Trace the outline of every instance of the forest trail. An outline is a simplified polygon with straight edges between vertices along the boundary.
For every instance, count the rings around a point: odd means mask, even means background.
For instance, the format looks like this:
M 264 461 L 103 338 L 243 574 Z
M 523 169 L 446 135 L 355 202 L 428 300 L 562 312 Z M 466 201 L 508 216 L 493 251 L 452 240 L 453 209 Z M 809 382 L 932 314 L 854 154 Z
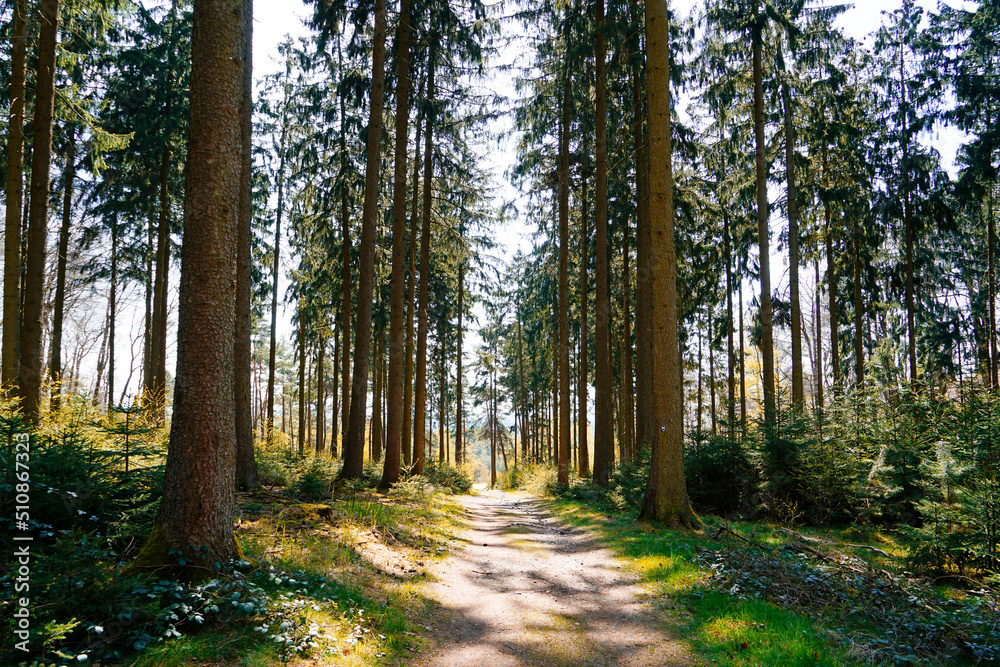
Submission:
M 592 533 L 561 524 L 536 497 L 497 491 L 482 491 L 478 496 L 461 496 L 470 527 L 462 536 L 468 546 L 431 570 L 438 580 L 429 585 L 431 595 L 442 604 L 441 612 L 428 630 L 436 646 L 415 662 L 415 667 L 529 666 L 676 666 L 697 664 L 686 644 L 665 631 L 662 613 L 643 601 L 644 591 L 636 577 L 623 569 Z

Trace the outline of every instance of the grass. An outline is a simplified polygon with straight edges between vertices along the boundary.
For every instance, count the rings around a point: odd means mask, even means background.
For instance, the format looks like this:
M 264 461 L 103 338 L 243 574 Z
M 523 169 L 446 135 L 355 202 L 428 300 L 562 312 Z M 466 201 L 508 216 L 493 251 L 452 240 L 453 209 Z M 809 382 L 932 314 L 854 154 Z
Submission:
M 728 594 L 708 589 L 705 585 L 710 571 L 696 563 L 697 549 L 712 546 L 709 535 L 718 524 L 709 517 L 707 529 L 702 534 L 677 532 L 635 522 L 631 516 L 605 514 L 576 501 L 559 500 L 552 503 L 553 511 L 564 521 L 577 527 L 595 531 L 648 587 L 659 605 L 670 609 L 677 623 L 671 629 L 677 636 L 689 638 L 696 653 L 716 664 L 737 666 L 844 667 L 870 664 L 840 645 L 821 623 L 760 600 L 742 600 Z M 781 539 L 775 530 L 773 540 Z
M 427 560 L 445 558 L 454 539 L 462 511 L 455 502 L 436 492 L 417 499 L 398 495 L 380 496 L 364 492 L 328 503 L 299 504 L 267 493 L 242 498 L 243 516 L 237 533 L 248 557 L 260 564 L 254 581 L 263 581 L 262 590 L 285 611 L 276 618 L 247 617 L 246 621 L 209 628 L 151 646 L 129 660 L 136 667 L 201 664 L 269 667 L 287 664 L 362 665 L 403 665 L 422 645 L 421 624 L 435 609 L 419 588 Z M 316 645 L 303 652 L 290 651 L 276 636 L 286 637 L 297 643 L 312 641 Z M 283 632 L 278 621 L 290 623 Z

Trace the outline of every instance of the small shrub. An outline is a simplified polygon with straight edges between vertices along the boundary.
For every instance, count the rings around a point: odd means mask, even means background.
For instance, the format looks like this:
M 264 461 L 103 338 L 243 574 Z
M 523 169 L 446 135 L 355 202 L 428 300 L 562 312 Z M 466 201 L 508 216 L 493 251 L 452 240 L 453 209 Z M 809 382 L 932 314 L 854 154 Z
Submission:
M 468 493 L 471 489 L 473 476 L 471 467 L 467 466 L 456 467 L 450 464 L 440 464 L 431 460 L 425 468 L 425 475 L 428 481 L 440 488 L 456 494 Z

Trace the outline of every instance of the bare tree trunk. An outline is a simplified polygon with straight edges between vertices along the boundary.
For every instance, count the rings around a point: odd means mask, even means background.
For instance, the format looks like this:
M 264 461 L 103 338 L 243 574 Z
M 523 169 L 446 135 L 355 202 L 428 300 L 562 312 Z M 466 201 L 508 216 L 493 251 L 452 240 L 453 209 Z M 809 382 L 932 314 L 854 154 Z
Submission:
M 339 376 L 341 345 L 341 340 L 338 329 L 335 326 L 334 337 L 334 360 L 331 374 L 333 383 L 331 398 L 332 402 L 330 428 L 331 432 L 330 441 L 330 457 L 335 459 L 338 455 L 338 438 L 339 432 L 338 427 L 339 397 Z
M 636 442 L 643 447 L 651 446 L 653 436 L 650 426 L 650 377 L 653 370 L 649 342 L 650 327 L 649 322 L 649 191 L 648 148 L 643 138 L 643 109 L 639 68 L 635 67 L 632 72 L 633 84 L 633 124 L 637 189 L 637 230 L 636 301 L 636 336 L 637 358 L 636 389 Z
M 278 171 L 276 180 L 277 204 L 275 217 L 274 252 L 272 267 L 272 287 L 271 320 L 269 343 L 266 430 L 268 439 L 272 437 L 274 420 L 274 392 L 275 388 L 277 319 L 278 303 L 280 298 L 279 285 L 281 245 L 281 226 L 284 209 L 284 186 L 287 136 L 289 127 L 288 117 L 288 107 L 290 103 L 290 86 L 286 84 L 284 88 L 284 98 L 282 104 L 282 123 L 278 147 Z M 286 63 L 286 78 L 291 75 L 291 61 Z
M 315 451 L 317 455 L 322 454 L 325 450 L 325 404 L 326 400 L 324 383 L 325 383 L 324 369 L 325 359 L 325 341 L 321 339 L 317 344 L 318 349 L 316 363 L 316 380 L 317 384 L 316 403 L 316 430 Z
M 861 284 L 861 235 L 860 226 L 855 216 L 853 223 L 854 250 L 853 254 L 854 314 L 855 334 L 854 338 L 856 378 L 856 385 L 859 389 L 863 388 L 865 371 L 864 366 L 863 341 L 864 339 L 863 308 Z M 834 307 L 835 295 L 832 291 L 830 296 L 831 306 L 831 312 L 835 312 Z M 834 344 L 839 346 L 833 332 L 830 333 Z M 839 359 L 835 355 L 833 359 Z
M 464 446 L 463 409 L 463 318 L 464 304 L 464 263 L 460 263 L 458 270 L 458 312 L 456 333 L 457 341 L 456 359 L 457 363 L 456 380 L 456 418 L 455 461 L 456 465 L 461 465 L 465 458 Z
M 378 192 L 382 112 L 383 103 L 386 24 L 386 0 L 375 0 L 375 25 L 369 123 L 367 141 L 367 156 L 359 270 L 358 306 L 355 332 L 355 346 L 350 418 L 344 446 L 344 462 L 340 475 L 340 479 L 357 479 L 363 474 L 364 429 L 367 406 L 368 365 L 371 345 L 372 301 L 374 288 L 375 235 L 378 212 Z
M 676 296 L 676 260 L 674 249 L 672 158 L 671 154 L 669 69 L 670 63 L 667 0 L 646 0 L 647 87 L 649 102 L 651 269 L 652 295 L 652 345 L 654 369 L 652 423 L 656 431 L 652 444 L 649 479 L 640 516 L 679 527 L 691 527 L 697 520 L 688 502 L 683 467 L 683 410 L 681 390 L 682 373 L 678 335 L 678 314 Z
M 424 469 L 425 433 L 423 424 L 426 412 L 427 401 L 427 373 L 428 369 L 427 342 L 429 323 L 429 294 L 430 250 L 433 162 L 433 119 L 435 51 L 433 41 L 428 58 L 427 89 L 428 110 L 425 122 L 426 126 L 424 138 L 423 191 L 420 248 L 420 273 L 419 277 L 416 370 L 414 431 L 415 474 L 422 474 Z M 439 437 L 439 462 L 444 459 L 443 444 L 443 437 Z
M 253 0 L 243 0 L 237 4 L 242 7 L 244 29 L 241 59 L 242 69 L 242 89 L 240 113 L 241 159 L 239 213 L 236 239 L 237 243 L 234 345 L 234 399 L 236 444 L 235 471 L 236 488 L 240 490 L 252 490 L 260 486 L 254 451 L 251 388 L 252 342 L 251 267 L 252 258 L 253 172 L 252 116 L 253 110 L 252 45 Z M 163 332 L 165 338 L 165 293 L 164 291 Z
M 386 490 L 399 480 L 402 455 L 403 420 L 408 418 L 403 409 L 404 359 L 405 345 L 404 302 L 407 240 L 406 230 L 407 176 L 407 157 L 410 83 L 409 66 L 411 0 L 402 0 L 397 28 L 396 43 L 396 60 L 397 64 L 394 173 L 393 192 L 392 255 L 390 282 L 390 315 L 387 402 L 386 451 L 382 478 L 379 484 L 379 489 Z
M 613 456 L 610 417 L 611 389 L 609 327 L 610 300 L 608 293 L 608 223 L 607 219 L 606 72 L 604 0 L 596 0 L 595 9 L 596 109 L 595 113 L 596 141 L 596 228 L 595 251 L 596 255 L 595 336 L 595 422 L 593 483 L 600 486 L 607 486 Z
M 47 0 L 39 3 L 40 26 L 33 125 L 33 151 L 31 171 L 31 194 L 28 213 L 27 249 L 25 259 L 19 380 L 22 412 L 29 424 L 39 419 L 41 395 L 44 295 L 50 163 L 52 140 L 52 124 L 55 92 L 54 79 L 59 4 L 59 0 Z
M 23 188 L 25 85 L 27 43 L 28 0 L 14 0 L 11 30 L 11 58 L 8 91 L 10 103 L 7 131 L 7 160 L 5 196 L 6 203 L 5 218 L 3 326 L 2 345 L 2 369 L 0 373 L 0 383 L 5 391 L 18 383 L 19 364 L 21 253 L 21 228 Z
M 341 362 L 342 387 L 341 412 L 342 450 L 346 456 L 346 438 L 349 427 L 352 385 L 351 380 L 350 354 L 351 344 L 351 313 L 352 309 L 351 292 L 351 245 L 350 222 L 347 185 L 342 180 L 340 205 L 341 221 L 342 304 L 341 310 L 343 342 L 343 356 Z M 340 132 L 341 166 L 342 172 L 346 172 L 348 155 L 346 144 L 346 96 L 340 94 Z M 338 59 L 343 72 L 343 57 L 341 43 L 338 36 L 337 47 Z M 363 442 L 361 448 L 363 453 Z
M 558 394 L 559 426 L 558 437 L 557 484 L 568 485 L 568 459 L 570 443 L 570 410 L 568 322 L 569 296 L 568 292 L 569 218 L 569 142 L 570 120 L 569 93 L 569 63 L 567 62 L 564 69 L 562 104 L 562 117 L 559 135 L 558 212 L 559 224 L 558 313 L 558 362 L 559 373 Z
M 297 440 L 298 456 L 304 457 L 306 432 L 306 421 L 305 410 L 307 402 L 305 383 L 306 379 L 306 359 L 305 330 L 305 318 L 304 305 L 301 298 L 299 304 L 298 350 L 299 360 L 298 383 L 298 407 L 299 411 L 298 418 L 298 429 Z
M 179 549 L 199 567 L 231 560 L 240 553 L 233 532 L 235 447 L 234 352 L 237 229 L 239 225 L 243 134 L 242 120 L 248 11 L 242 0 L 198 0 L 194 6 L 188 171 L 185 192 L 185 220 L 179 302 L 178 357 L 172 421 L 163 492 L 157 522 L 137 561 L 137 565 L 160 565 L 171 549 Z
M 579 279 L 580 333 L 578 363 L 578 444 L 579 450 L 578 461 L 579 465 L 578 469 L 580 478 L 586 477 L 590 472 L 589 454 L 587 444 L 588 422 L 588 381 L 589 377 L 588 366 L 589 349 L 588 342 L 588 303 L 589 291 L 588 278 L 589 264 L 588 257 L 589 235 L 588 229 L 589 219 L 587 192 L 587 179 L 585 174 L 581 179 L 581 197 L 582 211 L 580 225 L 580 256 Z M 523 383 L 523 377 L 519 380 Z
M 58 244 L 56 289 L 53 310 L 53 325 L 50 352 L 49 374 L 51 382 L 51 411 L 59 411 L 63 380 L 62 365 L 62 339 L 65 303 L 65 289 L 73 191 L 73 184 L 76 167 L 75 144 L 75 124 L 69 123 L 66 128 L 67 133 L 66 162 L 64 177 L 63 206 L 62 219 Z
M 422 127 L 419 113 L 416 120 L 415 156 L 411 178 L 412 186 L 410 233 L 407 252 L 408 260 L 408 276 L 406 302 L 406 341 L 404 379 L 402 452 L 404 465 L 415 464 L 415 452 L 412 451 L 414 431 L 417 427 L 413 409 L 414 375 L 416 288 L 417 281 L 416 266 L 416 259 L 418 251 L 418 226 L 420 199 L 419 176 L 422 165 L 421 154 Z M 421 88 L 418 99 L 425 97 L 426 78 L 421 82 Z M 421 474 L 424 465 L 421 459 L 421 471 L 414 474 Z

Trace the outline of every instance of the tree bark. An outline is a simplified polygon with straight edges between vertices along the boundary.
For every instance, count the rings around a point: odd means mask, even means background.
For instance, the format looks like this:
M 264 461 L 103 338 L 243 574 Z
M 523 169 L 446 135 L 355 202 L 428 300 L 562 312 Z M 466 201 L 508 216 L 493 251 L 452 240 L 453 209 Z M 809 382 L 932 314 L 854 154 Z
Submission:
M 863 388 L 865 371 L 864 366 L 863 343 L 864 337 L 863 310 L 861 283 L 861 231 L 856 215 L 853 221 L 854 250 L 853 255 L 854 313 L 855 334 L 854 338 L 856 378 L 856 385 L 859 389 Z M 832 292 L 830 296 L 831 304 L 831 311 L 833 311 L 834 294 Z M 837 345 L 837 339 L 831 334 L 834 344 Z M 834 360 L 840 357 L 834 356 Z
M 387 490 L 400 479 L 403 421 L 407 417 L 404 412 L 403 400 L 405 337 L 404 306 L 407 236 L 406 232 L 407 174 L 407 157 L 410 83 L 409 66 L 411 0 L 402 0 L 397 28 L 396 53 L 397 66 L 394 171 L 393 194 L 392 257 L 390 281 L 390 316 L 387 403 L 386 450 L 382 477 L 378 488 Z
M 276 356 L 277 316 L 279 297 L 280 256 L 281 250 L 281 226 L 284 209 L 284 185 L 287 135 L 288 131 L 288 109 L 290 101 L 290 87 L 286 81 L 282 106 L 282 126 L 280 132 L 278 147 L 278 171 L 276 179 L 277 203 L 275 216 L 274 253 L 272 268 L 272 287 L 271 320 L 269 343 L 267 401 L 266 437 L 270 440 L 273 434 L 274 416 L 274 400 L 276 365 Z M 286 80 L 291 74 L 291 65 L 290 60 L 286 64 Z
M 76 167 L 75 142 L 75 124 L 69 123 L 66 128 L 67 135 L 66 162 L 64 176 L 63 204 L 62 219 L 58 244 L 56 285 L 53 309 L 53 324 L 50 348 L 49 374 L 51 382 L 51 411 L 59 411 L 63 378 L 62 365 L 62 339 L 65 303 L 65 289 L 71 219 L 71 212 L 74 180 Z
M 233 534 L 234 478 L 236 440 L 234 396 L 234 344 L 237 247 L 243 155 L 244 50 L 249 13 L 241 0 L 197 0 L 194 7 L 188 165 L 185 192 L 185 221 L 180 284 L 176 382 L 163 494 L 156 524 L 136 564 L 163 565 L 169 558 L 168 550 L 179 549 L 200 567 L 242 556 Z
M 316 430 L 315 451 L 317 455 L 322 454 L 325 450 L 325 393 L 324 388 L 325 341 L 321 339 L 317 344 L 316 373 L 317 390 L 316 397 Z
M 419 174 L 422 166 L 421 155 L 422 126 L 419 113 L 416 120 L 415 156 L 411 179 L 412 183 L 410 233 L 407 252 L 408 260 L 407 272 L 408 276 L 406 302 L 406 341 L 404 379 L 402 452 L 404 465 L 415 467 L 413 447 L 413 434 L 416 427 L 413 408 L 414 378 L 416 287 L 417 282 L 416 261 L 418 250 L 418 225 L 420 206 Z M 418 99 L 425 97 L 426 78 L 421 83 Z M 414 474 L 422 474 L 422 460 L 421 471 Z
M 340 203 L 341 225 L 342 303 L 341 315 L 342 319 L 343 351 L 341 363 L 342 386 L 341 407 L 341 417 L 342 451 L 346 453 L 346 438 L 349 427 L 351 389 L 352 391 L 350 358 L 351 340 L 351 313 L 352 309 L 351 292 L 351 252 L 350 211 L 348 199 L 348 188 L 345 180 L 348 164 L 348 154 L 346 144 L 346 96 L 340 94 L 340 140 L 341 156 Z M 341 42 L 338 35 L 337 46 L 339 64 L 343 72 L 343 62 Z
M 637 223 L 636 240 L 637 252 L 636 275 L 636 339 L 637 361 L 636 384 L 636 440 L 640 447 L 651 447 L 653 434 L 650 425 L 650 408 L 652 358 L 649 341 L 650 334 L 649 313 L 650 292 L 649 271 L 649 163 L 648 146 L 643 137 L 643 105 L 639 67 L 633 69 L 633 128 L 635 147 L 635 166 L 637 205 Z
M 559 239 L 558 290 L 558 363 L 559 373 L 558 396 L 559 424 L 557 447 L 557 484 L 568 485 L 568 459 L 570 443 L 570 415 L 571 411 L 569 381 L 568 305 L 569 205 L 569 167 L 570 97 L 569 62 L 564 68 L 561 122 L 559 136 L 558 199 Z
M 582 209 L 580 225 L 580 255 L 579 278 L 580 329 L 579 350 L 577 362 L 578 382 L 578 471 L 581 478 L 585 477 L 591 472 L 587 442 L 588 426 L 588 381 L 589 377 L 588 366 L 589 351 L 588 338 L 588 299 L 589 295 L 588 274 L 589 266 L 588 255 L 589 237 L 588 226 L 589 216 L 587 194 L 587 178 L 585 173 L 581 179 L 581 199 Z
M 413 445 L 415 457 L 414 474 L 421 474 L 424 469 L 425 433 L 424 424 L 427 402 L 427 341 L 429 322 L 429 295 L 430 249 L 433 161 L 433 126 L 434 114 L 433 110 L 434 90 L 434 48 L 433 43 L 428 57 L 427 90 L 428 111 L 425 121 L 423 167 L 423 191 L 420 248 L 420 272 L 419 276 L 416 369 L 416 381 L 414 395 L 414 432 Z M 443 447 L 443 438 L 439 438 L 439 447 Z M 444 458 L 442 448 L 440 459 Z
M 463 402 L 463 322 L 464 300 L 464 262 L 460 261 L 458 269 L 458 306 L 456 336 L 457 342 L 456 359 L 457 363 L 456 378 L 456 415 L 455 462 L 456 466 L 461 465 L 464 461 Z
M 607 155 L 606 132 L 607 117 L 606 104 L 606 65 L 604 0 L 596 0 L 595 9 L 596 108 L 595 112 L 596 184 L 595 215 L 596 219 L 595 252 L 596 256 L 595 333 L 595 392 L 594 485 L 608 486 L 612 454 L 612 435 L 610 419 L 611 388 L 609 330 L 609 317 L 610 303 L 608 289 Z
M 252 318 L 251 285 L 253 196 L 252 115 L 253 111 L 252 44 L 253 0 L 241 0 L 243 35 L 241 61 L 242 92 L 240 110 L 240 150 L 241 168 L 239 184 L 239 210 L 236 239 L 237 243 L 234 344 L 234 397 L 236 446 L 235 477 L 237 489 L 247 491 L 260 487 L 254 448 L 254 432 L 251 387 L 252 351 Z M 163 319 L 165 337 L 165 316 Z
M 804 391 L 802 349 L 801 314 L 798 273 L 800 260 L 799 252 L 798 209 L 795 167 L 795 136 L 791 92 L 787 81 L 782 81 L 781 88 L 785 136 L 785 149 L 789 251 L 792 373 L 792 402 L 800 411 L 804 406 Z M 778 46 L 778 60 L 782 63 L 780 36 Z
M 55 92 L 54 79 L 58 25 L 59 0 L 41 0 L 39 4 L 40 25 L 33 126 L 33 150 L 31 172 L 31 192 L 28 215 L 27 247 L 25 259 L 19 380 L 22 412 L 27 422 L 32 423 L 38 420 L 40 410 L 44 295 L 50 164 L 52 141 L 52 124 Z
M 671 155 L 668 20 L 666 0 L 646 0 L 647 87 L 649 106 L 651 258 L 650 262 L 652 289 L 652 344 L 654 375 L 651 420 L 655 433 L 652 444 L 649 478 L 640 517 L 679 527 L 691 527 L 697 520 L 688 502 L 683 469 L 683 414 L 676 291 L 676 259 L 674 248 L 672 157 Z
M 368 366 L 371 349 L 372 301 L 374 288 L 375 235 L 378 212 L 378 190 L 383 101 L 386 25 L 386 0 L 375 0 L 375 29 L 373 47 L 372 83 L 370 97 L 370 110 L 367 139 L 367 158 L 359 268 L 358 306 L 355 333 L 355 344 L 350 417 L 344 445 L 344 462 L 340 475 L 340 479 L 357 479 L 363 474 L 364 429 L 367 407 Z
M 761 340 L 764 417 L 765 433 L 770 435 L 776 416 L 774 364 L 770 275 L 769 232 L 769 210 L 767 198 L 767 177 L 764 126 L 762 52 L 762 19 L 758 19 L 752 28 L 752 46 L 754 101 L 754 131 L 756 151 L 756 192 L 759 256 Z
M 0 354 L 0 384 L 5 391 L 18 383 L 19 368 L 21 260 L 21 231 L 23 188 L 25 91 L 28 0 L 14 0 L 11 33 L 11 68 L 8 89 L 10 104 L 7 131 L 7 160 L 5 196 L 4 288 L 2 350 Z
M 298 350 L 299 360 L 298 383 L 298 426 L 297 441 L 298 457 L 304 457 L 306 433 L 306 416 L 305 416 L 307 400 L 305 383 L 306 379 L 306 365 L 305 316 L 304 303 L 300 297 L 298 317 Z

